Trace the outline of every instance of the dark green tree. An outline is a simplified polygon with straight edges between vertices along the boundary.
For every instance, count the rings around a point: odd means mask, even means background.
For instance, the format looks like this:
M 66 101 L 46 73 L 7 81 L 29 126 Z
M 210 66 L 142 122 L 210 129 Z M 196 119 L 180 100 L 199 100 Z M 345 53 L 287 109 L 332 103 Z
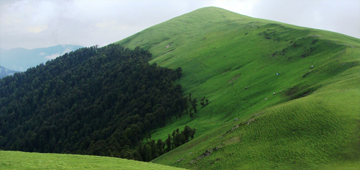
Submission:
M 202 99 L 201 97 L 200 104 L 200 106 L 201 104 L 203 108 L 205 105 L 205 97 L 203 97 Z
M 174 70 L 160 67 L 156 64 L 147 63 L 152 56 L 149 52 L 138 47 L 133 50 L 113 44 L 101 48 L 95 47 L 83 48 L 66 54 L 39 66 L 30 68 L 25 72 L 16 74 L 0 79 L 0 149 L 9 150 L 17 150 L 37 152 L 88 154 L 124 157 L 131 159 L 146 160 L 146 147 L 137 148 L 138 144 L 143 142 L 146 137 L 151 138 L 151 131 L 162 126 L 174 117 L 180 117 L 186 108 L 183 102 L 182 86 L 172 83 L 181 77 L 181 68 Z M 161 143 L 149 146 L 156 149 L 151 150 L 151 158 L 160 155 L 165 149 L 160 147 Z
M 191 100 L 191 105 L 193 110 L 196 115 L 197 111 L 197 99 L 195 98 L 193 98 L 192 102 Z

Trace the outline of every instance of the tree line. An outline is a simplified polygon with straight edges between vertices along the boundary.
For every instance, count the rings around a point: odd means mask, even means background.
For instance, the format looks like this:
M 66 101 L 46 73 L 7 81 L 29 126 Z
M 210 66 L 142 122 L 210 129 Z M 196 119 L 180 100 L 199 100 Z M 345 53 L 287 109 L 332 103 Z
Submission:
M 173 133 L 169 147 L 165 142 L 155 142 L 143 144 L 143 140 L 151 135 L 153 130 L 163 126 L 172 119 L 176 119 L 189 112 L 189 99 L 182 96 L 182 86 L 173 82 L 181 77 L 181 67 L 175 70 L 159 67 L 156 63 L 149 65 L 148 61 L 153 56 L 149 52 L 137 47 L 133 50 L 113 44 L 100 48 L 96 46 L 80 49 L 63 55 L 55 59 L 31 68 L 23 73 L 16 73 L 0 80 L 0 149 L 34 152 L 66 153 L 110 156 L 127 158 L 148 161 L 162 153 L 182 144 L 194 135 L 195 131 L 185 127 L 186 132 L 178 132 Z M 144 152 L 143 148 L 155 148 L 154 145 L 160 146 L 164 144 L 168 147 L 164 150 L 159 148 L 151 154 Z M 191 108 L 196 114 L 196 106 Z
M 194 138 L 194 136 L 196 129 L 192 129 L 188 126 L 185 126 L 183 131 L 179 132 L 179 128 L 173 131 L 172 135 L 168 134 L 168 138 L 164 141 L 160 139 L 156 140 L 158 141 L 152 140 L 148 141 L 145 143 L 139 143 L 136 149 L 137 150 L 128 150 L 127 153 L 126 158 L 131 159 L 135 159 L 143 161 L 149 161 L 156 158 L 161 155 L 185 143 Z

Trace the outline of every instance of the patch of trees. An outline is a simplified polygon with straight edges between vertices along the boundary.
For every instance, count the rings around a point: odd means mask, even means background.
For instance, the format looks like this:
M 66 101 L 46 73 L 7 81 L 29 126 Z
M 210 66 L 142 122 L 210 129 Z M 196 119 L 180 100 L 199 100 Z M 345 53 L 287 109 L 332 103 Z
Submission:
M 179 133 L 179 129 L 174 130 L 172 134 L 173 135 L 168 134 L 168 137 L 165 142 L 160 139 L 156 141 L 154 140 L 147 141 L 146 143 L 139 143 L 139 144 L 136 150 L 131 152 L 132 151 L 128 152 L 128 158 L 137 159 L 143 161 L 149 161 L 156 158 L 161 155 L 189 141 L 189 140 L 194 138 L 194 135 L 196 130 L 195 129 L 191 129 L 189 126 L 185 126 L 184 130 L 180 132 Z M 135 158 L 138 157 L 140 158 Z
M 16 73 L 0 80 L 0 149 L 9 150 L 18 150 L 32 152 L 70 153 L 121 157 L 142 160 L 149 160 L 140 152 L 136 153 L 138 147 L 146 137 L 150 137 L 151 132 L 156 128 L 164 126 L 167 122 L 182 116 L 188 108 L 187 98 L 182 97 L 182 87 L 173 83 L 181 77 L 181 67 L 175 70 L 159 67 L 156 63 L 151 65 L 147 63 L 152 56 L 148 51 L 143 50 L 138 47 L 133 50 L 117 45 L 109 45 L 101 48 L 95 47 L 83 48 L 63 55 L 53 60 L 29 69 L 23 73 Z M 176 146 L 182 143 L 172 136 L 172 146 Z M 161 145 L 158 140 L 155 145 Z M 166 151 L 173 147 L 166 147 Z
M 188 99 L 186 103 L 186 110 L 191 118 L 192 118 L 195 116 L 193 115 L 197 113 L 197 106 L 198 106 L 197 102 L 197 98 L 193 98 L 191 97 L 191 93 L 190 93 L 187 99 Z M 200 105 L 203 107 L 207 106 L 209 104 L 209 100 L 204 96 L 200 101 Z M 189 106 L 190 108 L 188 111 Z

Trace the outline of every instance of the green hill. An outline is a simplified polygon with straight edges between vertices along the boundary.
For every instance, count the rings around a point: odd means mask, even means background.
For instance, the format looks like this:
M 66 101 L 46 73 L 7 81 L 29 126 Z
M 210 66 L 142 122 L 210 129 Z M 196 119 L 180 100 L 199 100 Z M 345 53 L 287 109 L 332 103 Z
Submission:
M 168 166 L 151 163 L 147 163 L 138 161 L 115 158 L 95 156 L 78 155 L 58 154 L 48 154 L 32 153 L 9 151 L 0 151 L 0 166 L 2 170 L 11 170 L 15 169 L 28 170 L 35 169 L 33 170 L 48 169 L 90 169 L 88 170 L 97 169 L 104 169 L 109 170 L 113 169 L 140 170 L 146 169 L 151 170 L 178 170 L 182 169 Z
M 116 43 L 132 48 L 139 46 L 148 50 L 153 54 L 152 62 L 174 69 L 181 66 L 184 76 L 178 81 L 182 86 L 186 95 L 190 93 L 198 99 L 205 97 L 209 99 L 209 105 L 200 108 L 194 119 L 184 117 L 170 123 L 165 127 L 159 129 L 151 136 L 156 139 L 166 139 L 168 133 L 174 129 L 189 125 L 197 129 L 196 139 L 154 160 L 152 162 L 174 166 L 198 169 L 325 169 L 358 169 L 360 165 L 360 133 L 359 129 L 360 97 L 359 80 L 360 40 L 355 38 L 332 32 L 300 27 L 277 22 L 248 17 L 214 7 L 200 9 L 146 29 Z

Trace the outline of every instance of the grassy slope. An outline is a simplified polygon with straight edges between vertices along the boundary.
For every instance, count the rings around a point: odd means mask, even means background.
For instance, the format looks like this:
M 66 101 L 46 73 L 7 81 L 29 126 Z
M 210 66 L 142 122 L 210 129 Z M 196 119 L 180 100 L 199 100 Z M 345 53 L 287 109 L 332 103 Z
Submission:
M 49 154 L 31 153 L 12 151 L 0 151 L 0 169 L 4 170 L 11 169 L 27 170 L 36 169 L 84 169 L 104 169 L 108 170 L 112 169 L 141 170 L 147 169 L 152 170 L 176 170 L 181 168 L 178 168 L 162 165 L 152 163 L 148 163 L 130 160 L 115 158 L 95 156 L 76 155 L 64 154 Z
M 360 100 L 360 77 L 359 72 L 360 40 L 355 38 L 332 32 L 305 28 L 248 17 L 213 7 L 200 9 L 154 26 L 118 42 L 131 48 L 139 46 L 150 50 L 154 56 L 152 62 L 171 68 L 183 67 L 183 77 L 179 82 L 185 90 L 185 94 L 192 93 L 193 97 L 199 98 L 206 96 L 210 101 L 209 105 L 200 109 L 199 113 L 193 121 L 187 116 L 173 122 L 155 132 L 152 137 L 165 139 L 175 128 L 182 128 L 186 124 L 197 129 L 196 139 L 154 160 L 153 162 L 181 167 L 201 169 L 240 168 L 248 169 L 269 168 L 289 169 L 304 168 L 316 169 L 321 168 L 341 169 L 354 167 L 360 168 L 359 126 Z M 218 146 L 218 151 L 195 162 L 189 163 L 207 150 Z M 239 117 L 239 121 L 232 120 Z M 181 158 L 185 159 L 177 162 Z

